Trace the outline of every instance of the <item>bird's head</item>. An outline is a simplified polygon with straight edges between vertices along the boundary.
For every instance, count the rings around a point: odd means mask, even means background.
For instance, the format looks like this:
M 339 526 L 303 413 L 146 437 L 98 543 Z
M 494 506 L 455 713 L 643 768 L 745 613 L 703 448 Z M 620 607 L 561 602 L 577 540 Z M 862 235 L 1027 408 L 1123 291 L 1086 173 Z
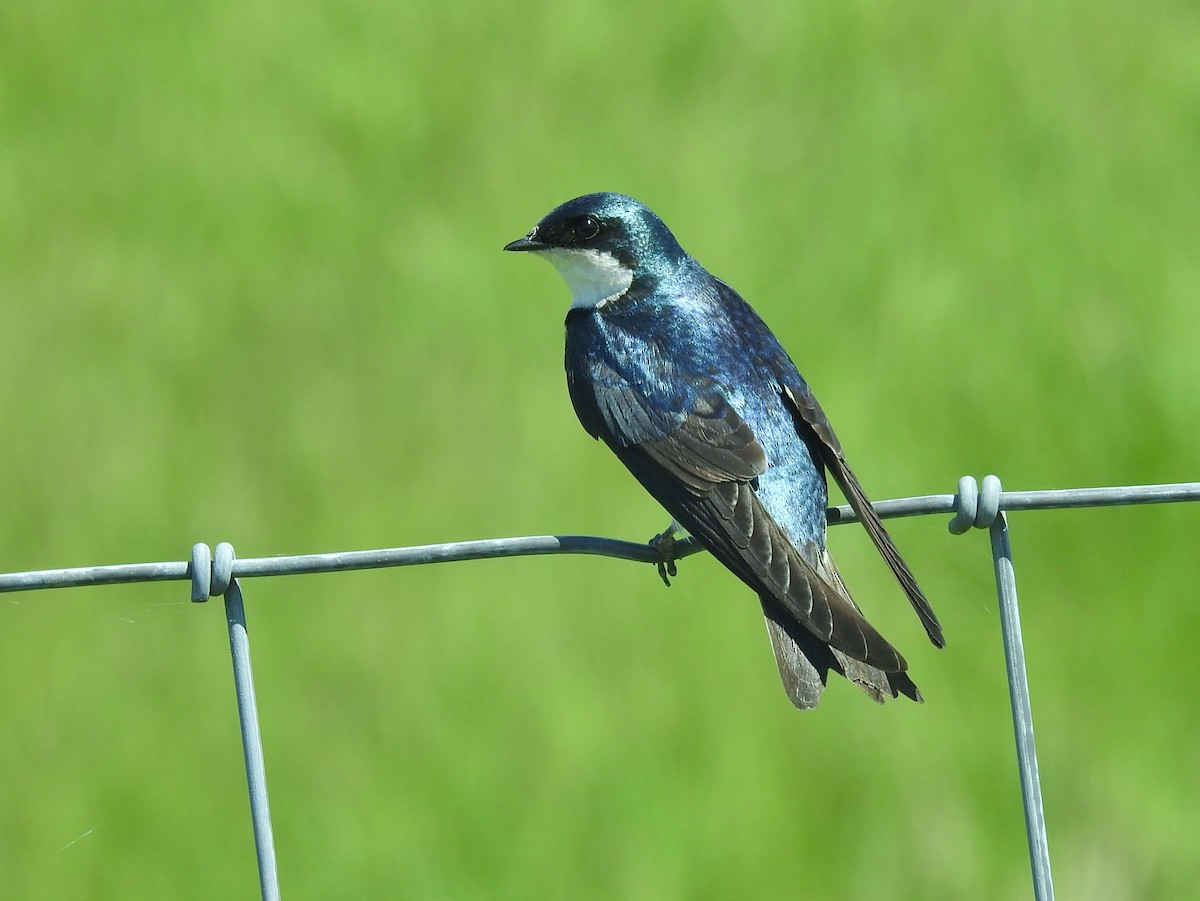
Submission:
M 630 197 L 613 193 L 595 193 L 573 199 L 552 210 L 524 237 L 506 245 L 505 250 L 531 252 L 544 257 L 558 269 L 572 291 L 572 307 L 596 307 L 621 296 L 636 282 L 645 283 L 668 275 L 689 259 L 665 225 L 649 208 Z

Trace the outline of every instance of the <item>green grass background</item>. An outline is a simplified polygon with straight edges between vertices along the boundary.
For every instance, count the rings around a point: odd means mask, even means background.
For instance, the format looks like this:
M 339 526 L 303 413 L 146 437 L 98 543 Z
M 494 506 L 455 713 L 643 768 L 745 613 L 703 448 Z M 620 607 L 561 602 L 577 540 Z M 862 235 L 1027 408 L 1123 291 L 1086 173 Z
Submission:
M 573 418 L 560 369 L 567 289 L 547 266 L 499 252 L 556 203 L 590 190 L 631 192 L 660 212 L 688 249 L 757 305 L 814 386 L 874 497 L 952 492 L 960 474 L 999 473 L 1011 489 L 1195 480 L 1200 449 L 1200 10 L 1189 2 L 526 4 L 120 0 L 98 5 L 45 0 L 0 5 L 0 571 L 185 558 L 193 541 L 232 541 L 244 557 L 558 532 L 649 538 L 665 517 Z M 353 574 L 251 580 L 246 592 L 284 897 L 486 899 L 1025 898 L 1030 883 L 986 536 L 951 537 L 938 517 L 896 522 L 893 532 L 944 621 L 950 647 L 935 652 L 861 532 L 841 527 L 831 537 L 843 573 L 872 620 L 904 650 L 928 703 L 877 706 L 839 682 L 815 715 L 793 712 L 779 687 L 754 599 L 709 558 L 691 557 L 668 592 L 648 567 L 597 558 L 532 558 Z M 191 605 L 183 582 L 6 595 L 0 605 L 0 898 L 253 898 L 256 880 L 222 607 Z M 1016 514 L 1012 527 L 1056 881 L 1062 898 L 1188 898 L 1198 882 L 1197 509 L 1178 507 Z

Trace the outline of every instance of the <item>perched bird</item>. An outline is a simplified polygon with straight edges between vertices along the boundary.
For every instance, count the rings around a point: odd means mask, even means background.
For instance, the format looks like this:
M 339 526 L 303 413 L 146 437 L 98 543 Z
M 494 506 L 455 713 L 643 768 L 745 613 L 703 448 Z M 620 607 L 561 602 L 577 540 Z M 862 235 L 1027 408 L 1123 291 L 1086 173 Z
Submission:
M 574 198 L 548 213 L 526 236 L 508 244 L 504 250 L 530 252 L 552 262 L 568 284 L 573 298 L 566 319 L 565 365 L 570 396 L 580 422 L 593 437 L 603 440 L 648 492 L 674 517 L 665 546 L 676 526 L 685 529 L 759 596 L 781 677 L 790 700 L 800 709 L 816 708 L 831 670 L 846 677 L 879 702 L 901 694 L 922 700 L 900 653 L 868 622 L 850 596 L 826 548 L 826 468 L 833 475 L 907 595 L 935 646 L 945 646 L 940 624 L 844 458 L 841 446 L 817 400 L 772 332 L 741 297 L 685 252 L 659 217 L 637 200 L 611 192 Z

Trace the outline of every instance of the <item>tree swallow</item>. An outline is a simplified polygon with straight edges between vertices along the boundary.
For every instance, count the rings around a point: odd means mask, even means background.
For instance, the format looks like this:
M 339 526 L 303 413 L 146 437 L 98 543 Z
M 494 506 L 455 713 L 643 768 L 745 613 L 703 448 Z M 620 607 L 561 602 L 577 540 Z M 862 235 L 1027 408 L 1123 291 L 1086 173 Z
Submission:
M 530 252 L 547 259 L 562 274 L 573 296 L 566 320 L 565 369 L 572 404 L 586 432 L 604 441 L 647 491 L 718 560 L 759 596 L 781 678 L 795 707 L 815 709 L 831 670 L 845 676 L 878 702 L 900 694 L 921 701 L 902 655 L 868 622 L 850 596 L 826 548 L 826 468 L 832 474 L 904 590 L 935 646 L 945 646 L 940 624 L 847 463 L 840 444 L 816 399 L 773 333 L 738 294 L 688 255 L 658 216 L 635 199 L 614 193 L 594 193 L 571 200 L 548 213 L 528 234 L 503 249 Z

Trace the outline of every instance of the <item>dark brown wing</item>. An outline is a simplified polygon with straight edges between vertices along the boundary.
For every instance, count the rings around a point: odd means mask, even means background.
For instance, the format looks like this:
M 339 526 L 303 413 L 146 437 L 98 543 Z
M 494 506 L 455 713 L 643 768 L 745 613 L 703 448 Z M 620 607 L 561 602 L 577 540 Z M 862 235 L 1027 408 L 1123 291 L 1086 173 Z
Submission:
M 818 639 L 854 659 L 886 672 L 901 672 L 907 668 L 904 659 L 859 612 L 837 578 L 821 571 L 824 549 L 814 546 L 794 546 L 759 500 L 754 488 L 756 477 L 767 470 L 766 456 L 750 428 L 718 394 L 703 396 L 672 433 L 632 445 L 612 444 L 613 450 L 654 497 L 719 560 L 759 594 L 769 599 Z
M 901 692 L 919 701 L 920 694 L 904 672 L 904 659 L 864 620 L 845 591 L 823 548 L 792 546 L 754 495 L 757 477 L 768 468 L 765 454 L 749 426 L 727 405 L 714 384 L 707 391 L 693 381 L 690 402 L 678 397 L 653 405 L 606 362 L 589 357 L 582 347 L 572 354 L 570 326 L 568 330 L 567 376 L 572 403 L 585 430 L 606 443 L 646 489 L 723 564 L 759 594 L 782 681 L 791 701 L 799 708 L 815 708 L 830 670 L 843 674 L 878 701 Z M 823 579 L 817 566 L 834 575 Z M 854 657 L 869 657 L 876 667 Z M 831 641 L 853 653 L 831 647 Z
M 823 462 L 836 481 L 876 546 L 901 585 L 934 645 L 940 648 L 945 646 L 945 640 L 937 617 L 878 516 L 855 475 L 846 462 L 840 444 L 819 404 L 805 384 L 784 386 L 784 393 L 801 421 L 798 426 L 806 426 L 817 438 L 816 444 Z

